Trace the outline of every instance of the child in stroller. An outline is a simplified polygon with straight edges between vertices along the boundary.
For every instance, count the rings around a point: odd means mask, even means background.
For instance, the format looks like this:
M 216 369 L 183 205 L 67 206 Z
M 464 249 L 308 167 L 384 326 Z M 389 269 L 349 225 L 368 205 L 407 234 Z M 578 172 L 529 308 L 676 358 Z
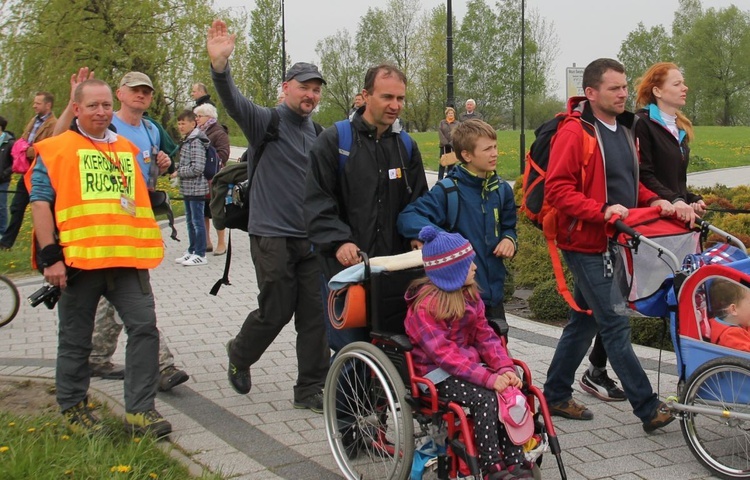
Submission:
M 717 316 L 709 321 L 711 329 L 710 336 L 711 342 L 722 346 L 750 352 L 750 289 L 744 286 L 721 277 L 713 280 L 709 288 L 709 298 L 711 302 L 712 312 Z

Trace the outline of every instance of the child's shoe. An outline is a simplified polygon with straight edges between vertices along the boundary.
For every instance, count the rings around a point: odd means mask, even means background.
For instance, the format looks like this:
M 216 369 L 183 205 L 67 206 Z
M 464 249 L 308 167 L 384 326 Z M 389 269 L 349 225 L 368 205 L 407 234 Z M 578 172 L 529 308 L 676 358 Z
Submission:
M 515 478 L 520 479 L 533 479 L 534 477 L 533 471 L 520 464 L 518 464 L 507 467 L 507 471 Z

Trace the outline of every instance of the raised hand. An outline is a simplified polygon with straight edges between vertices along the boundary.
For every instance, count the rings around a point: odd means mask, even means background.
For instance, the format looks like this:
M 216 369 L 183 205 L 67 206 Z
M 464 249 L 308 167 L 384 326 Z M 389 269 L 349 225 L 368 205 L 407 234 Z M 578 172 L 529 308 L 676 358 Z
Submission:
M 212 67 L 217 72 L 223 72 L 226 68 L 229 58 L 235 46 L 236 34 L 229 34 L 226 23 L 217 19 L 212 24 L 207 33 L 207 49 Z
M 73 102 L 75 94 L 75 91 L 80 84 L 87 80 L 94 78 L 94 71 L 92 70 L 90 71 L 88 67 L 80 67 L 77 74 L 71 75 L 70 81 L 71 89 L 70 98 Z

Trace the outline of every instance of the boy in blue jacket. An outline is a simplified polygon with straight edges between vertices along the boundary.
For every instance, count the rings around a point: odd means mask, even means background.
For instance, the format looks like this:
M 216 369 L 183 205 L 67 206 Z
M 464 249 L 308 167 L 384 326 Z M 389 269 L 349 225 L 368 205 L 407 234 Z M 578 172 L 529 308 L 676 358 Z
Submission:
M 444 230 L 451 230 L 451 222 L 455 222 L 452 230 L 459 233 L 469 240 L 477 254 L 475 261 L 477 266 L 476 277 L 486 309 L 486 318 L 498 319 L 505 323 L 505 313 L 503 303 L 506 272 L 503 259 L 513 257 L 517 251 L 516 208 L 512 187 L 495 173 L 498 157 L 496 132 L 489 124 L 480 120 L 469 120 L 456 127 L 452 134 L 454 150 L 460 163 L 447 177 L 457 189 L 458 201 L 458 216 L 454 219 L 449 218 L 448 204 L 451 187 L 446 188 L 444 184 L 437 184 L 428 193 L 406 207 L 399 216 L 397 226 L 401 235 L 412 240 L 412 245 L 422 248 L 417 239 L 421 228 L 431 225 Z

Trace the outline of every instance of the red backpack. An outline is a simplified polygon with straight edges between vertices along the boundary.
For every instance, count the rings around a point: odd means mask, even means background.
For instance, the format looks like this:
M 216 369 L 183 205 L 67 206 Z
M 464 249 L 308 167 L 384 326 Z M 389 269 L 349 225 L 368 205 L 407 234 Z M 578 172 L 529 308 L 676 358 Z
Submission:
M 557 283 L 557 291 L 575 311 L 591 313 L 578 306 L 568 288 L 565 279 L 561 261 L 556 244 L 557 226 L 557 209 L 549 204 L 545 196 L 545 183 L 550 161 L 551 145 L 558 130 L 568 121 L 580 122 L 580 118 L 563 112 L 558 114 L 552 119 L 544 123 L 535 130 L 535 140 L 531 145 L 526 157 L 522 183 L 522 202 L 521 209 L 534 226 L 542 230 L 546 239 L 554 273 Z M 583 134 L 585 156 L 583 160 L 582 173 L 585 177 L 585 169 L 593 155 L 596 143 L 591 135 Z

